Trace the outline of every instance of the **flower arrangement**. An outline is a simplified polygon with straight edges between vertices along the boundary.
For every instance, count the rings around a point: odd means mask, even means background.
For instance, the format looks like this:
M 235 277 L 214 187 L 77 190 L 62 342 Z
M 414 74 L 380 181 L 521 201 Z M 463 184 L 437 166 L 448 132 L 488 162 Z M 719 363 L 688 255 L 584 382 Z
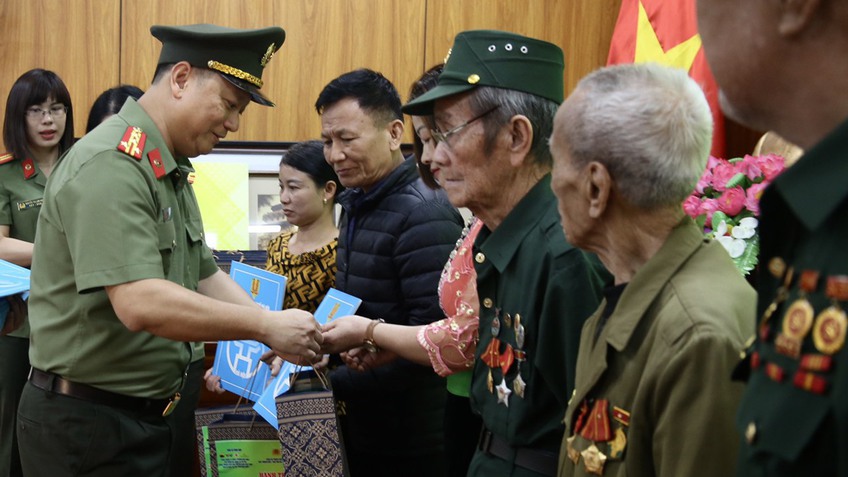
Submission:
M 724 159 L 710 157 L 705 170 L 694 191 L 683 203 L 683 210 L 703 228 L 706 237 L 719 241 L 728 252 L 742 274 L 746 275 L 756 266 L 759 252 L 759 237 L 758 232 L 759 200 L 766 186 L 786 168 L 783 157 L 772 154 L 761 156 L 753 156 L 747 155 L 742 158 Z

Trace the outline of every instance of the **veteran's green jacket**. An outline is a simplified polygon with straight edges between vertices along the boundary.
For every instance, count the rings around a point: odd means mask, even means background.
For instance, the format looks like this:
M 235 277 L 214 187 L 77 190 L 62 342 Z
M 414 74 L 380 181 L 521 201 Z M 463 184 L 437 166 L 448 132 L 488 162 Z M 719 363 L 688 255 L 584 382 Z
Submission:
M 737 270 L 720 243 L 706 241 L 693 221 L 686 217 L 672 232 L 658 252 L 640 269 L 624 289 L 605 325 L 598 329 L 607 300 L 583 326 L 577 363 L 575 391 L 565 415 L 566 432 L 561 446 L 559 472 L 560 477 L 593 475 L 586 468 L 598 470 L 597 463 L 602 460 L 604 476 L 718 477 L 732 475 L 738 441 L 733 425 L 736 409 L 742 394 L 742 385 L 731 381 L 731 373 L 753 328 L 756 298 L 754 291 Z
M 845 343 L 848 321 L 836 319 L 848 305 L 848 125 L 846 121 L 810 150 L 794 165 L 775 179 L 761 199 L 761 267 L 758 309 L 760 317 L 768 316 L 749 355 L 750 379 L 739 411 L 737 427 L 743 438 L 737 475 L 746 477 L 817 476 L 848 476 L 848 353 Z M 805 298 L 812 308 L 809 329 L 804 332 L 796 355 L 784 346 L 776 346 L 786 330 L 785 313 L 790 306 L 801 298 L 799 282 L 808 276 Z M 778 291 L 784 282 L 788 284 L 785 300 Z M 821 314 L 833 305 L 834 314 Z M 776 305 L 772 313 L 765 314 L 772 304 Z
M 559 441 L 563 431 L 561 419 L 574 382 L 574 369 L 581 326 L 600 302 L 602 283 L 610 276 L 594 256 L 585 253 L 569 244 L 563 235 L 549 173 L 535 185 L 493 232 L 484 226 L 479 233 L 474 246 L 478 293 L 481 304 L 479 334 L 471 388 L 472 409 L 481 414 L 485 427 L 514 449 L 524 448 L 549 453 L 554 468 Z M 469 468 L 469 476 L 509 475 L 514 477 L 539 475 L 508 460 L 478 451 Z M 502 361 L 492 368 L 482 356 L 495 339 L 500 357 L 521 350 L 521 357 L 512 362 Z M 487 385 L 491 375 L 492 391 Z

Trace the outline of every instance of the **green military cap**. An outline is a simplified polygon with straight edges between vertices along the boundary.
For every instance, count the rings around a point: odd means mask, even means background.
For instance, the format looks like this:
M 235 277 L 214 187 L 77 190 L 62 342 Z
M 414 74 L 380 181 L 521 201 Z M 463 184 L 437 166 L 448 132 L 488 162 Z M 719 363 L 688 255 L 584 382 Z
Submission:
M 436 100 L 470 90 L 478 86 L 489 86 L 525 92 L 552 100 L 558 104 L 563 101 L 564 56 L 562 50 L 554 44 L 508 32 L 492 30 L 475 30 L 458 33 L 445 61 L 445 67 L 438 80 L 438 86 L 401 107 L 404 113 L 414 115 L 430 115 Z
M 150 28 L 151 34 L 163 43 L 158 65 L 187 61 L 193 66 L 207 68 L 219 72 L 221 76 L 240 89 L 248 93 L 254 102 L 268 106 L 275 105 L 258 91 L 263 84 L 261 77 L 264 68 L 285 40 L 285 32 L 282 28 L 274 27 L 247 30 L 235 29 L 208 24 L 197 24 L 182 26 L 169 26 L 155 25 Z

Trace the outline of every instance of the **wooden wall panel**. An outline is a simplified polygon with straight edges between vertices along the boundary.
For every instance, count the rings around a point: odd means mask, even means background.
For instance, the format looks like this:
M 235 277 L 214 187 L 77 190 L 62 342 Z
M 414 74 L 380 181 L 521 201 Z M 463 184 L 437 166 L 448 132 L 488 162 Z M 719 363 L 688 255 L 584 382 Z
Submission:
M 528 0 L 524 1 L 504 0 L 428 0 L 425 62 L 420 71 L 443 60 L 456 34 L 463 30 L 480 29 L 493 29 L 504 30 L 549 41 L 563 48 L 566 61 L 565 85 L 567 94 L 585 74 L 605 64 L 611 37 L 621 0 Z
M 245 113 L 241 130 L 228 136 L 227 140 L 278 141 L 296 141 L 320 137 L 320 121 L 312 105 L 326 83 L 344 72 L 360 67 L 368 67 L 380 71 L 396 84 L 403 98 L 409 85 L 418 75 L 423 57 L 424 15 L 424 0 L 315 0 L 305 1 L 255 0 L 195 0 L 191 2 L 174 2 L 170 0 L 124 0 L 123 31 L 122 81 L 137 84 L 143 87 L 150 84 L 161 44 L 149 34 L 150 25 L 157 24 L 213 23 L 236 28 L 252 28 L 276 25 L 283 27 L 287 34 L 285 43 L 263 73 L 263 93 L 277 103 L 276 109 L 252 105 Z
M 75 132 L 81 136 L 90 105 L 100 92 L 122 82 L 148 88 L 161 44 L 148 33 L 152 24 L 183 24 L 207 22 L 236 27 L 249 28 L 280 24 L 287 32 L 286 42 L 265 72 L 266 87 L 262 90 L 279 105 L 274 109 L 253 105 L 247 111 L 240 131 L 227 137 L 231 140 L 258 141 L 297 141 L 318 137 L 321 125 L 312 104 L 325 83 L 342 73 L 358 67 L 368 67 L 382 72 L 394 82 L 405 101 L 410 84 L 429 66 L 442 61 L 458 32 L 470 29 L 501 29 L 548 40 L 562 47 L 566 57 L 565 94 L 570 93 L 582 76 L 605 64 L 610 40 L 622 0 L 192 0 L 181 2 L 165 0 L 0 0 L 0 54 L 4 62 L 0 75 L 0 109 L 14 80 L 29 68 L 42 67 L 56 71 L 68 84 L 75 107 Z M 738 125 L 728 129 L 728 147 L 735 153 L 752 148 L 758 134 Z M 404 140 L 412 141 L 409 129 Z
M 565 37 L 563 45 L 567 61 L 566 66 L 566 79 L 565 83 L 566 95 L 572 91 L 581 78 L 599 67 L 606 65 L 610 43 L 622 0 L 569 0 L 567 4 L 566 23 L 563 28 Z
M 0 73 L 0 112 L 4 111 L 9 91 L 15 80 L 23 73 L 33 68 L 44 68 L 56 72 L 66 84 L 71 94 L 74 110 L 76 135 L 81 136 L 84 131 L 90 105 L 101 92 L 117 84 L 119 77 L 120 0 L 5 0 L 0 3 L 0 53 L 3 63 Z

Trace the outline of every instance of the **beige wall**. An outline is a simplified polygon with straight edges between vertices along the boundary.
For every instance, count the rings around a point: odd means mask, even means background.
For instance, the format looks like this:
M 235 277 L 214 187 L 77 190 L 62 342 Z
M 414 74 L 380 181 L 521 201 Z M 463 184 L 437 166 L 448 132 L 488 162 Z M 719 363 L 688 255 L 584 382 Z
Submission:
M 90 105 L 100 92 L 119 83 L 132 83 L 145 89 L 151 80 L 160 45 L 148 32 L 152 24 L 214 23 L 241 28 L 280 25 L 287 31 L 286 42 L 265 70 L 263 92 L 279 105 L 275 108 L 251 106 L 245 114 L 240 131 L 227 137 L 232 140 L 267 141 L 296 141 L 318 137 L 321 127 L 312 104 L 325 83 L 342 73 L 361 66 L 379 70 L 395 83 L 405 100 L 410 85 L 427 67 L 442 61 L 456 33 L 470 28 L 503 29 L 551 41 L 566 50 L 566 92 L 570 91 L 582 76 L 605 63 L 609 42 L 621 0 L 192 0 L 186 3 L 169 0 L 6 0 L 0 4 L 0 31 L 4 32 L 0 45 L 3 67 L 0 76 L 0 96 L 4 102 L 13 81 L 29 68 L 42 67 L 56 71 L 67 83 L 74 101 L 76 134 L 82 134 Z

